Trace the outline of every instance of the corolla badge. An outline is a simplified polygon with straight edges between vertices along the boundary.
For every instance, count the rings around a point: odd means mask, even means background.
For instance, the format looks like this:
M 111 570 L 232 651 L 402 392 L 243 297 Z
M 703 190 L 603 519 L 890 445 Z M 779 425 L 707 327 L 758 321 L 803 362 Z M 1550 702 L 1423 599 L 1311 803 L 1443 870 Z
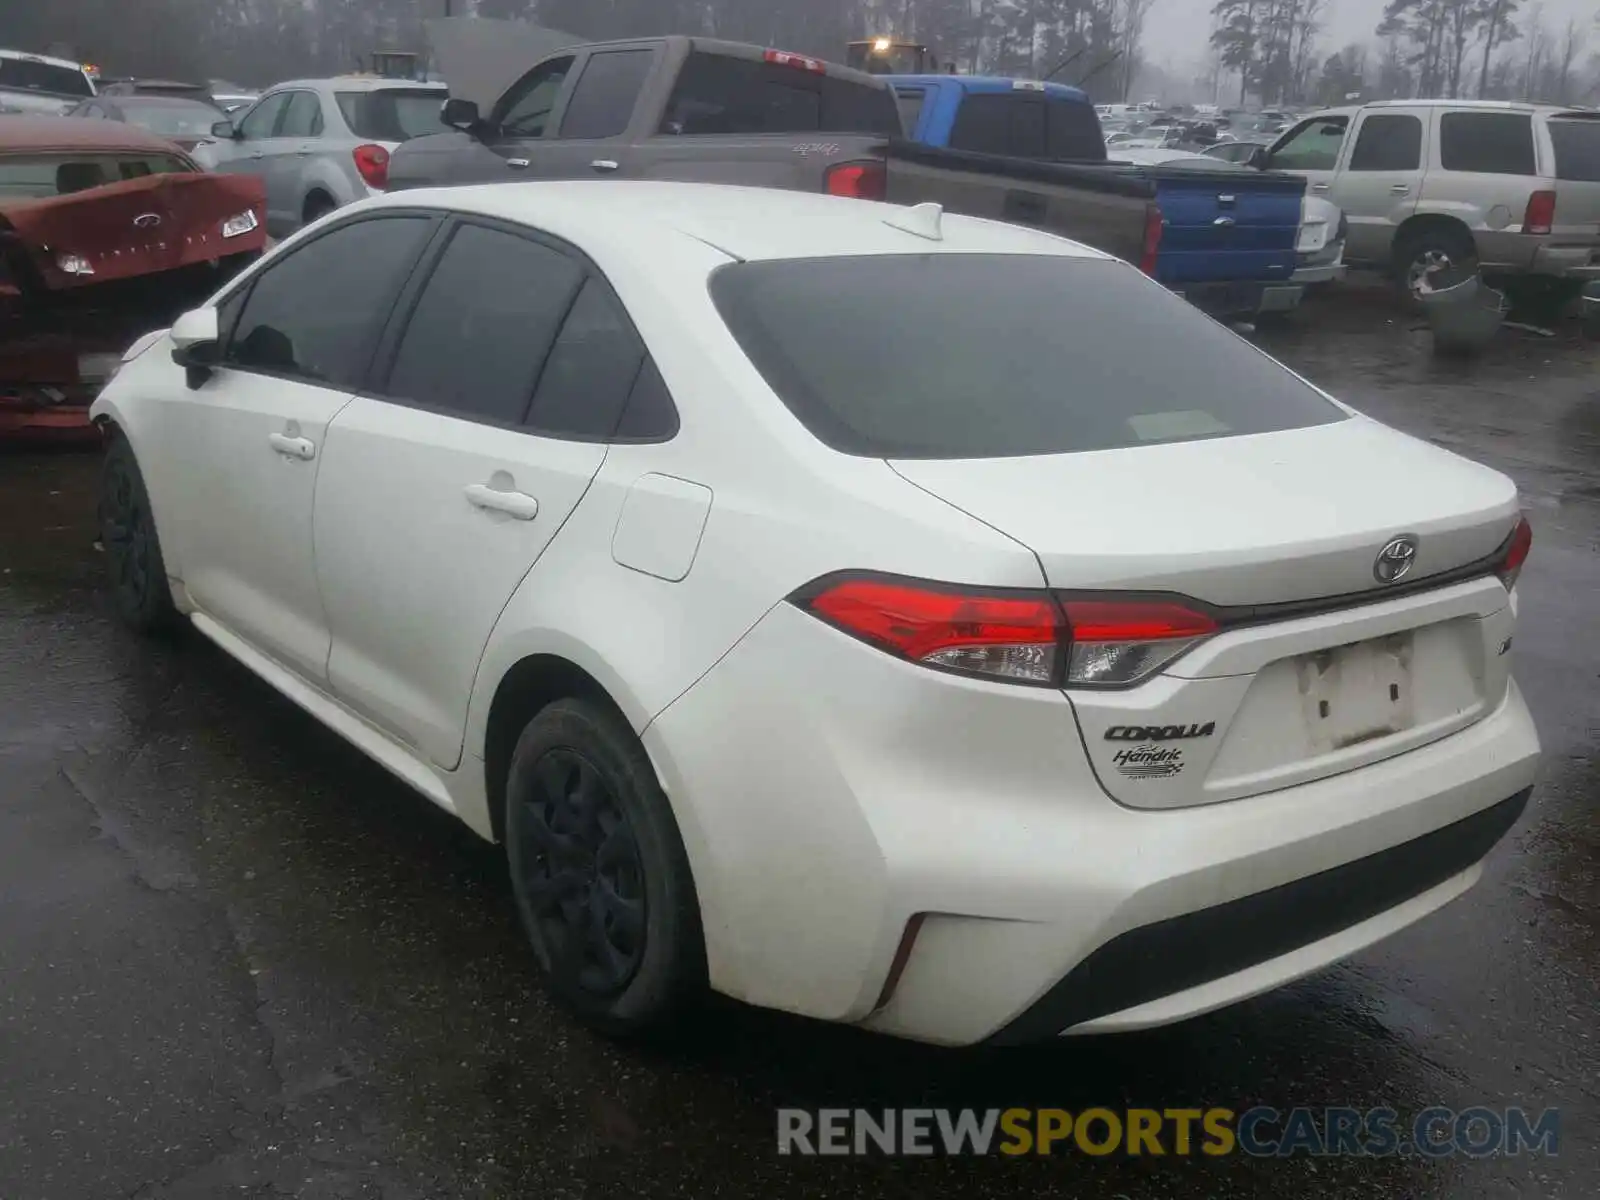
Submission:
M 1373 575 L 1379 583 L 1390 584 L 1397 582 L 1409 573 L 1414 565 L 1418 549 L 1418 539 L 1410 534 L 1397 537 L 1388 542 L 1379 552 L 1374 564 Z
M 133 220 L 134 226 L 140 228 L 152 228 L 161 224 L 162 219 L 160 215 L 153 212 L 137 215 Z

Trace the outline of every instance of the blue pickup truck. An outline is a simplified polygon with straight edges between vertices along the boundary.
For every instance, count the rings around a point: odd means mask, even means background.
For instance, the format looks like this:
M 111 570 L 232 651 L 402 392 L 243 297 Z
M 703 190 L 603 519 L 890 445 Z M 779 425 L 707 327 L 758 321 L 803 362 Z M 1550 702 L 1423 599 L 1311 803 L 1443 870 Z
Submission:
M 1238 318 L 1295 307 L 1302 289 L 1292 283 L 1305 184 L 1298 176 L 1225 170 L 1209 171 L 1115 162 L 1109 158 L 1096 112 L 1084 91 L 1061 84 L 976 76 L 901 75 L 885 77 L 895 92 L 909 141 L 937 152 L 923 161 L 947 173 L 967 164 L 968 175 L 1009 176 L 1014 182 L 1001 215 L 1007 220 L 1037 225 L 1138 263 L 1156 278 L 1214 316 Z M 1137 194 L 1142 187 L 1152 197 L 1160 234 L 1131 239 L 1131 223 L 1140 216 L 1107 200 Z M 918 155 L 901 150 L 894 158 L 916 160 Z

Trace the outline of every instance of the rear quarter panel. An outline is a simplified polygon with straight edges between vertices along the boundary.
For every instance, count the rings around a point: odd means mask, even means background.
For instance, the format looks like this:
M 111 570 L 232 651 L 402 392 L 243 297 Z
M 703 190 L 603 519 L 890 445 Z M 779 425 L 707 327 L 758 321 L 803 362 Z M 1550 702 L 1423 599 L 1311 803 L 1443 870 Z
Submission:
M 823 191 L 827 170 L 836 163 L 880 158 L 885 139 L 865 135 L 810 133 L 806 134 L 654 136 L 643 141 L 634 152 L 632 175 L 638 179 L 732 184 L 815 192 Z

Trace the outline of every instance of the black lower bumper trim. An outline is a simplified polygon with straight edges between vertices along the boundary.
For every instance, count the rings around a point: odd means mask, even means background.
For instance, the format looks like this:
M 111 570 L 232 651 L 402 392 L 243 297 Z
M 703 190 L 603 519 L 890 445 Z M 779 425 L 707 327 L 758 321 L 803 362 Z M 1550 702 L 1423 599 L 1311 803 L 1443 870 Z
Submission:
M 1526 807 L 1531 788 L 1447 827 L 1378 853 L 1260 893 L 1128 931 L 1099 947 L 1017 1018 L 989 1039 L 991 1044 L 1014 1044 L 1048 1039 L 1077 1024 L 1117 1012 L 1242 971 L 1328 937 L 1408 901 L 1478 863 L 1510 829 Z

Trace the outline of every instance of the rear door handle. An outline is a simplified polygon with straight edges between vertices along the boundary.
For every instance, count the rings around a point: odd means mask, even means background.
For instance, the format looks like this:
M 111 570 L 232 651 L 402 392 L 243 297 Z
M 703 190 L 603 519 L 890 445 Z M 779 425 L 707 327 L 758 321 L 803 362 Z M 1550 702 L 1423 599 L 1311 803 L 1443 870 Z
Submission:
M 303 461 L 309 461 L 315 457 L 315 446 L 309 439 L 272 432 L 269 436 L 269 443 L 275 451 L 283 456 Z
M 519 520 L 533 520 L 537 515 L 539 506 L 536 498 L 521 492 L 496 490 L 482 484 L 471 484 L 464 489 L 464 494 L 469 503 L 480 510 L 503 512 Z
M 261 150 L 251 151 L 249 156 L 253 159 L 259 159 L 264 157 L 265 152 Z
M 1391 193 L 1397 195 L 1404 195 L 1409 193 L 1409 185 L 1403 184 L 1396 184 L 1391 187 Z
M 1312 190 L 1318 192 L 1326 192 L 1330 190 L 1331 185 L 1325 182 L 1318 182 L 1312 184 Z
M 508 167 L 519 170 L 527 168 L 530 164 L 530 160 L 523 158 L 508 158 L 506 161 Z
M 606 173 L 614 172 L 620 170 L 620 164 L 613 160 L 595 160 L 590 164 L 592 169 L 597 172 Z

